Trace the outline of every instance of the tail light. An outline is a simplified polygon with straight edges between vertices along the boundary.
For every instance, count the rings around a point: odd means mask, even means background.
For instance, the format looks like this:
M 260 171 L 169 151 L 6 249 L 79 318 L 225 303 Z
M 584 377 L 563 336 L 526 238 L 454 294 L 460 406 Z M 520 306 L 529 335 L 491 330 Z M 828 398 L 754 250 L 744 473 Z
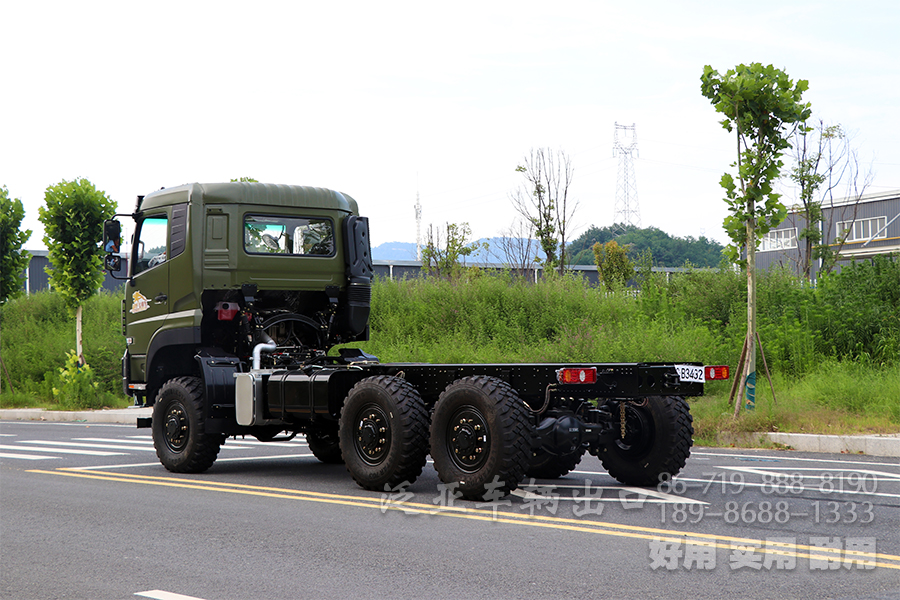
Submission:
M 729 366 L 725 365 L 719 366 L 705 366 L 705 377 L 707 381 L 714 380 L 727 380 L 729 377 Z
M 556 371 L 557 379 L 560 384 L 595 384 L 597 380 L 597 372 L 596 367 L 589 367 L 585 368 L 579 367 L 573 368 L 563 368 Z

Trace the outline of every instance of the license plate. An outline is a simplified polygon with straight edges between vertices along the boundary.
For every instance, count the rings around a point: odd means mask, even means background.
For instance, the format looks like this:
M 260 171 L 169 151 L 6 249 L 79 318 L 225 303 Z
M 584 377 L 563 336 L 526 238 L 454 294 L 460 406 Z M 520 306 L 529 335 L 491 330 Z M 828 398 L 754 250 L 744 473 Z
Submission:
M 705 372 L 703 366 L 687 365 L 675 365 L 675 368 L 681 382 L 686 382 L 705 383 Z

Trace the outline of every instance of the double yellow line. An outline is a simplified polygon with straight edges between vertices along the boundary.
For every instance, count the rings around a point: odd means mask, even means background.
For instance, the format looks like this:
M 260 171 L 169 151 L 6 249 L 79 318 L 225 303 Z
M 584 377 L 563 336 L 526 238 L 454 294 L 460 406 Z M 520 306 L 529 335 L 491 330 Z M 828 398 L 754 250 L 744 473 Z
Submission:
M 401 511 L 409 514 L 430 515 L 509 524 L 672 543 L 722 548 L 750 548 L 756 553 L 824 561 L 855 560 L 864 561 L 877 567 L 900 570 L 900 556 L 795 544 L 786 545 L 768 542 L 766 540 L 637 526 L 606 522 L 526 514 L 462 506 L 446 506 L 404 501 L 393 501 L 385 496 L 373 498 L 280 488 L 168 477 L 136 475 L 98 471 L 88 471 L 70 468 L 54 470 L 30 470 L 26 472 L 125 483 L 151 485 L 322 503 L 371 509 Z

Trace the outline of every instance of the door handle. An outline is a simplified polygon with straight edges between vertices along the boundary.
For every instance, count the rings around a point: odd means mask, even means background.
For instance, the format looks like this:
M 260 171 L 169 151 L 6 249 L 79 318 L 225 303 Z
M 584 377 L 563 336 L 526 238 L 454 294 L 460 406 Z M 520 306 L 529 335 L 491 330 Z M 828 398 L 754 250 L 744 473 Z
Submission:
M 162 304 L 167 302 L 167 295 L 160 293 L 153 300 L 155 304 Z

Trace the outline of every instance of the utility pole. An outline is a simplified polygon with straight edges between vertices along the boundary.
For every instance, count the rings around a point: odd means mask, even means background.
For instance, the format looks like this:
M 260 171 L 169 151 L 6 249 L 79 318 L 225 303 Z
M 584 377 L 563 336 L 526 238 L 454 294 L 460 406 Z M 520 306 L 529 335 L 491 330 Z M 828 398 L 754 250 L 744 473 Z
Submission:
M 641 223 L 636 184 L 636 177 L 632 160 L 638 153 L 635 124 L 630 126 L 620 125 L 615 122 L 613 156 L 619 158 L 614 218 L 613 219 L 614 225 L 621 229 L 620 233 L 624 233 L 626 226 L 631 225 L 640 228 Z M 623 134 L 620 140 L 620 130 Z

